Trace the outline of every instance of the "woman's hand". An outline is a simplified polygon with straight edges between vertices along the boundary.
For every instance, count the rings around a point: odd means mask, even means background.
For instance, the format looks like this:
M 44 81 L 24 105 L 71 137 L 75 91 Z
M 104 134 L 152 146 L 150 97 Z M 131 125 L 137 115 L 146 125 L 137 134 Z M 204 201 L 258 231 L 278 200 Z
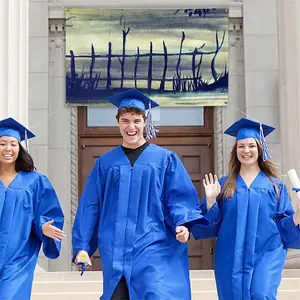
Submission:
M 207 203 L 207 211 L 209 211 L 216 201 L 217 196 L 218 196 L 221 191 L 221 187 L 218 181 L 218 179 L 216 175 L 213 176 L 210 172 L 209 175 L 205 174 L 205 178 L 203 180 L 203 185 L 205 190 L 205 194 Z
M 293 216 L 293 220 L 296 226 L 299 225 L 300 225 L 300 197 L 297 197 L 296 205 L 296 211 Z M 297 192 L 297 196 L 298 196 L 298 192 L 299 194 L 300 192 L 300 191 Z
M 50 220 L 42 225 L 42 233 L 46 236 L 55 240 L 56 241 L 61 242 L 61 240 L 64 240 L 66 236 L 64 232 L 58 228 L 52 225 L 54 221 L 55 220 Z
M 188 227 L 182 226 L 177 226 L 176 229 L 176 239 L 182 243 L 186 243 L 189 237 L 189 232 L 187 228 Z

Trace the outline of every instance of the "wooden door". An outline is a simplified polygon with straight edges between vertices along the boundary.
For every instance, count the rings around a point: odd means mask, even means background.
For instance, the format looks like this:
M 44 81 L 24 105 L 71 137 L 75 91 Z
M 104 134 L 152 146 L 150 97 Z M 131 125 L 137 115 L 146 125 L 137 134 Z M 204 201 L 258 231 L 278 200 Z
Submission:
M 152 141 L 159 145 L 177 153 L 184 165 L 201 199 L 203 196 L 203 190 L 202 181 L 204 174 L 213 170 L 213 135 L 211 131 L 212 110 L 205 114 L 206 127 L 202 128 L 198 126 L 186 128 L 178 127 L 166 128 L 160 128 L 159 138 Z M 96 159 L 103 154 L 119 145 L 122 141 L 117 128 L 86 128 L 86 131 L 79 135 L 79 195 L 81 194 L 83 187 Z M 213 269 L 213 258 L 212 251 L 214 243 L 213 239 L 201 241 L 195 241 L 192 236 L 188 243 L 189 259 L 190 269 Z M 93 258 L 93 270 L 101 270 L 101 264 L 98 251 Z M 82 131 L 86 123 L 84 119 L 84 114 L 81 110 L 81 118 L 79 118 L 79 125 Z
M 184 165 L 197 191 L 201 200 L 203 197 L 203 188 L 202 181 L 204 174 L 212 170 L 212 161 L 210 145 L 208 139 L 204 138 L 197 140 L 187 141 L 187 145 L 164 145 L 164 147 L 168 149 L 177 153 Z M 213 247 L 212 240 L 196 241 L 191 235 L 191 239 L 188 241 L 189 263 L 190 269 L 212 269 L 212 251 Z M 207 140 L 207 143 L 204 142 Z

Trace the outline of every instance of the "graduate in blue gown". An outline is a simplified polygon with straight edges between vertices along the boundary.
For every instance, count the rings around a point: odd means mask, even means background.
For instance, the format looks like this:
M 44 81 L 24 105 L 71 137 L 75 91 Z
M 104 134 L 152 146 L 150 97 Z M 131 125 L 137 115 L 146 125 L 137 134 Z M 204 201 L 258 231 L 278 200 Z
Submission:
M 140 92 L 133 89 L 107 99 L 118 107 L 117 120 L 123 140 L 122 145 L 98 158 L 88 178 L 80 200 L 73 230 L 73 246 L 75 262 L 80 261 L 81 254 L 92 256 L 98 246 L 103 269 L 104 285 L 102 300 L 115 299 L 130 299 L 134 300 L 149 299 L 158 299 L 187 300 L 191 299 L 187 249 L 186 242 L 189 235 L 188 228 L 193 220 L 208 225 L 208 221 L 202 217 L 199 207 L 200 203 L 195 189 L 182 163 L 175 153 L 146 141 L 143 135 L 145 125 L 147 134 L 151 136 L 155 132 L 149 121 L 152 115 L 145 117 L 145 111 L 158 105 Z
M 295 213 L 285 185 L 279 178 L 276 166 L 271 162 L 264 137 L 273 131 L 273 127 L 262 125 L 256 122 L 243 118 L 225 130 L 226 134 L 236 137 L 236 142 L 233 147 L 230 158 L 228 176 L 219 180 L 210 174 L 205 176 L 204 185 L 206 197 L 201 206 L 206 217 L 211 220 L 209 227 L 195 225 L 192 230 L 196 238 L 200 239 L 213 237 L 217 237 L 215 252 L 215 274 L 219 300 L 261 300 L 265 299 L 275 300 L 288 248 L 295 248 L 300 249 L 300 204 Z
M 59 256 L 61 241 L 65 236 L 62 230 L 64 217 L 55 192 L 49 180 L 44 176 L 36 172 L 32 159 L 28 152 L 24 149 L 20 143 L 22 141 L 34 137 L 34 134 L 28 130 L 12 118 L 8 118 L 0 121 L 0 300 L 29 300 L 31 293 L 34 272 L 41 244 L 43 244 L 43 251 L 46 256 L 53 259 Z

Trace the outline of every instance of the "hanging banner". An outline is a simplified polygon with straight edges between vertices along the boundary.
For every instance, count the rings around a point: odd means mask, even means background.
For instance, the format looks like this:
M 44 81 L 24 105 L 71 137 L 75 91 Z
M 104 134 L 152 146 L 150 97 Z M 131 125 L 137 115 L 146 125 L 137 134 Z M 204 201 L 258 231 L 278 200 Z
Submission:
M 89 9 L 74 9 L 67 10 L 66 61 L 66 103 L 80 105 L 107 105 L 105 99 L 109 96 L 131 88 L 136 88 L 149 96 L 162 106 L 170 107 L 195 106 L 214 106 L 227 105 L 228 97 L 228 12 L 224 9 Z

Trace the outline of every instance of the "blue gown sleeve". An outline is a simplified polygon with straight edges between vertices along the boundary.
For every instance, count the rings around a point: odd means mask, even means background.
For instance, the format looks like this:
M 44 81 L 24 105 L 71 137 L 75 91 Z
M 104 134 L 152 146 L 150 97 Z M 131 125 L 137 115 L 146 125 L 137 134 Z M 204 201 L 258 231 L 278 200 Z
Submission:
M 282 241 L 285 247 L 290 248 L 300 249 L 300 230 L 299 226 L 300 225 L 296 226 L 293 220 L 294 209 L 293 209 L 291 201 L 289 197 L 288 192 L 286 187 L 283 183 L 279 186 L 280 194 L 280 200 L 277 211 L 276 216 L 276 220 L 278 229 L 281 236 Z
M 197 220 L 202 223 L 206 224 L 209 222 L 201 215 L 200 202 L 196 190 L 189 176 L 182 163 L 176 154 L 172 153 L 169 158 L 164 180 L 164 190 L 163 197 L 165 209 L 165 221 L 175 233 L 176 226 L 183 225 L 187 226 L 190 230 L 191 222 Z
M 219 207 L 218 201 L 217 200 L 208 212 L 207 210 L 206 201 L 205 197 L 201 204 L 200 208 L 204 217 L 204 218 L 208 220 L 208 224 L 203 224 L 195 222 L 193 222 L 193 227 L 192 225 L 191 231 L 194 236 L 196 240 L 201 239 L 205 239 L 217 237 L 220 225 L 221 219 L 221 213 Z
M 87 251 L 90 257 L 91 257 L 97 249 L 98 243 L 97 239 L 98 233 L 98 227 L 100 215 L 100 207 L 101 205 L 104 181 L 100 167 L 100 159 L 98 159 L 95 164 L 87 180 L 79 202 L 78 208 L 75 219 L 72 232 L 73 257 L 73 261 L 80 250 Z
M 61 246 L 61 242 L 58 242 L 53 239 L 46 236 L 42 233 L 42 225 L 50 220 L 54 220 L 53 225 L 62 230 L 64 222 L 64 216 L 60 205 L 57 196 L 53 187 L 49 181 L 46 176 L 41 176 L 38 183 L 36 187 L 36 195 L 37 207 L 34 219 L 33 220 L 33 230 L 42 243 L 43 251 L 46 256 L 51 259 L 57 258 L 59 255 Z

